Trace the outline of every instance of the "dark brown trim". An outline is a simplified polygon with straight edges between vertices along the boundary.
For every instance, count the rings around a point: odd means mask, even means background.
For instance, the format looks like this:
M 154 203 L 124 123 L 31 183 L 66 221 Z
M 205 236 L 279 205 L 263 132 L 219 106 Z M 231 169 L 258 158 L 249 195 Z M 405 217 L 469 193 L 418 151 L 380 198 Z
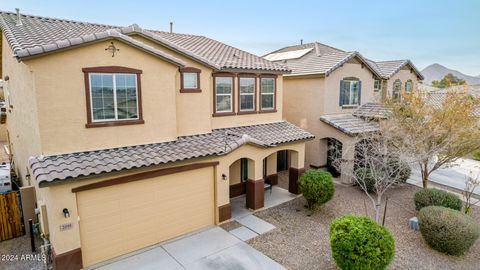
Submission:
M 231 206 L 229 203 L 218 207 L 219 218 L 219 222 L 227 221 L 227 220 L 231 219 Z
M 289 192 L 295 194 L 299 194 L 300 192 L 298 188 L 298 181 L 299 177 L 303 174 L 305 170 L 302 168 L 296 168 L 290 167 L 289 170 Z
M 130 68 L 129 67 L 117 66 L 100 66 L 98 67 L 92 67 L 82 68 L 82 72 L 87 73 L 125 73 L 142 74 L 142 70 Z
M 255 180 L 248 179 L 246 183 L 246 207 L 254 210 L 259 209 L 264 207 L 264 181 L 263 179 Z
M 202 92 L 200 85 L 200 76 L 201 70 L 197 68 L 191 67 L 185 67 L 179 69 L 180 73 L 180 93 L 198 93 Z M 197 75 L 197 88 L 184 88 L 184 83 L 183 79 L 184 73 L 196 73 Z
M 112 121 L 98 122 L 94 122 L 85 124 L 85 127 L 90 128 L 102 127 L 117 126 L 127 125 L 144 124 L 144 120 L 121 120 L 117 121 Z
M 277 78 L 278 76 L 277 75 L 267 74 L 263 74 L 259 76 L 259 108 L 258 112 L 261 113 L 272 113 L 277 112 Z M 262 91 L 262 79 L 264 78 L 273 78 L 274 80 L 274 105 L 273 109 L 262 109 L 262 95 L 261 97 Z
M 231 198 L 236 197 L 242 195 L 246 193 L 246 182 L 239 182 L 241 183 L 234 184 L 229 186 L 229 197 Z
M 83 268 L 81 247 L 61 254 L 56 254 L 55 250 L 56 249 L 52 248 L 52 253 L 53 269 L 56 270 L 62 270 L 66 269 L 71 270 L 79 270 Z
M 141 78 L 142 70 L 135 69 L 126 67 L 116 66 L 102 66 L 100 67 L 94 67 L 82 68 L 82 71 L 84 74 L 85 94 L 86 98 L 87 122 L 85 126 L 86 128 L 105 127 L 127 125 L 144 124 L 143 115 L 142 97 L 141 84 Z M 136 74 L 137 78 L 137 93 L 138 119 L 130 120 L 116 120 L 110 121 L 94 122 L 92 118 L 91 107 L 90 85 L 89 76 L 90 73 L 119 73 Z
M 219 73 L 214 73 L 212 74 L 213 78 L 213 111 L 212 115 L 213 117 L 226 116 L 236 115 L 235 110 L 235 75 L 231 73 L 225 73 L 221 72 Z M 231 77 L 232 79 L 232 98 L 231 102 L 232 110 L 231 112 L 217 112 L 216 109 L 216 77 Z
M 256 106 L 257 100 L 257 81 L 258 83 L 257 76 L 254 74 L 238 74 L 237 79 L 237 90 L 238 88 L 237 95 L 238 100 L 237 109 L 237 113 L 238 115 L 249 114 L 253 114 L 257 113 L 257 104 Z M 253 103 L 253 110 L 249 111 L 241 111 L 241 106 L 240 83 L 240 79 L 243 78 L 253 78 L 254 80 L 254 84 Z
M 278 174 L 274 173 L 276 174 L 273 174 L 266 176 L 266 182 L 272 185 L 277 185 L 278 183 Z
M 121 184 L 142 180 L 155 177 L 173 174 L 193 170 L 218 165 L 220 162 L 208 162 L 204 163 L 197 163 L 168 168 L 164 168 L 151 171 L 134 174 L 120 177 L 104 181 L 85 185 L 77 187 L 72 189 L 72 193 L 111 186 Z

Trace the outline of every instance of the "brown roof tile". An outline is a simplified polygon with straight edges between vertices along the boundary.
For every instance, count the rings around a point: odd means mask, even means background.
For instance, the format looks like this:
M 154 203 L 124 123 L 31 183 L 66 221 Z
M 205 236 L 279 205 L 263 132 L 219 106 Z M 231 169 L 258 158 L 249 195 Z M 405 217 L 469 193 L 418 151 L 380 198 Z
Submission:
M 48 183 L 118 171 L 151 166 L 195 158 L 226 154 L 245 144 L 253 144 L 263 147 L 272 147 L 279 144 L 302 140 L 313 139 L 313 135 L 290 123 L 284 121 L 272 123 L 212 130 L 212 133 L 180 137 L 174 141 L 151 144 L 84 152 L 49 156 L 36 156 L 29 159 L 33 177 L 42 185 Z

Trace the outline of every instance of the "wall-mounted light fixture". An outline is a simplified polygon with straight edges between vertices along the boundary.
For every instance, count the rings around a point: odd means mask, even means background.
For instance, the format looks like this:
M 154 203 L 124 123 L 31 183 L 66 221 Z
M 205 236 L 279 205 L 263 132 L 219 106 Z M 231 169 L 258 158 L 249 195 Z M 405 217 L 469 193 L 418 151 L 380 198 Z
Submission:
M 63 209 L 63 214 L 65 218 L 69 218 L 70 216 L 69 210 L 66 208 Z
M 222 178 L 222 180 L 227 180 L 227 175 L 223 173 L 221 176 Z
M 4 81 L 9 81 L 9 79 L 10 79 L 8 75 L 4 77 Z

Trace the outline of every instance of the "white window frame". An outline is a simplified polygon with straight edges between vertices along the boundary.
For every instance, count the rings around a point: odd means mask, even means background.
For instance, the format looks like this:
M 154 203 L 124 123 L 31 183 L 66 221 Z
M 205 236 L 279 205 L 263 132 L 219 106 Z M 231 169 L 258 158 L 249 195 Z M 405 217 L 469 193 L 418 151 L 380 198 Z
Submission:
M 256 103 L 255 97 L 256 87 L 256 78 L 254 77 L 240 77 L 238 78 L 239 82 L 238 84 L 239 86 L 239 90 L 238 88 L 239 94 L 239 106 L 238 110 L 242 112 L 248 112 L 255 111 Z M 244 79 L 253 79 L 253 92 L 251 93 L 242 93 L 241 88 L 241 80 Z M 243 96 L 252 96 L 253 101 L 251 109 L 242 109 L 242 102 L 241 104 L 242 99 L 240 98 Z
M 260 78 L 260 100 L 259 102 L 260 110 L 264 111 L 269 110 L 274 110 L 276 105 L 276 96 L 275 98 L 276 92 L 276 78 L 270 77 L 262 77 L 264 78 Z M 271 93 L 263 93 L 263 91 L 262 80 L 266 80 L 265 79 L 273 80 L 273 92 Z M 263 107 L 263 96 L 267 96 L 270 95 L 272 96 L 272 107 Z
M 88 73 L 89 81 L 90 101 L 91 119 L 92 123 L 105 122 L 118 121 L 122 121 L 139 120 L 139 109 L 138 90 L 138 86 L 137 75 L 132 73 L 103 73 L 94 72 Z M 114 111 L 115 119 L 94 119 L 94 113 L 92 85 L 92 75 L 112 75 L 113 81 L 112 88 L 113 86 L 114 107 Z M 137 105 L 136 108 L 136 112 L 137 118 L 132 118 L 118 119 L 117 102 L 116 76 L 117 75 L 133 75 L 135 78 L 136 100 Z
M 348 91 L 349 91 L 348 96 L 349 98 L 348 103 L 342 105 L 345 106 L 355 106 L 360 105 L 359 95 L 360 93 L 360 81 L 358 80 L 343 80 L 345 84 L 346 83 L 348 82 L 349 86 Z M 353 94 L 352 96 L 353 91 L 352 86 L 353 86 L 352 82 L 355 82 L 357 86 L 357 102 L 354 103 L 353 100 Z
M 215 113 L 228 113 L 233 112 L 233 102 L 234 82 L 234 77 L 230 76 L 219 76 L 215 77 L 215 83 L 214 87 L 215 95 Z M 229 94 L 227 93 L 217 93 L 217 86 L 218 78 L 227 78 L 231 80 L 231 90 Z M 218 102 L 218 96 L 230 96 L 230 109 L 228 110 L 224 110 L 220 111 L 217 106 Z
M 412 92 L 413 90 L 413 81 L 411 80 L 407 80 L 405 83 L 405 93 L 409 93 L 408 94 Z M 410 90 L 407 91 L 407 84 L 411 85 L 410 86 Z

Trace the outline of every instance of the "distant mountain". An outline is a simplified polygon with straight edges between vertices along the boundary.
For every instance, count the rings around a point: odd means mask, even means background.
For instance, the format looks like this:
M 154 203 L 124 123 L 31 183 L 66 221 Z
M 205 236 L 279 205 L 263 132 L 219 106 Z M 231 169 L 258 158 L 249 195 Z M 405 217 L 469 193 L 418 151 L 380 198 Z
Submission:
M 421 72 L 425 78 L 423 83 L 430 85 L 433 80 L 441 80 L 446 74 L 450 73 L 457 77 L 465 80 L 468 84 L 473 85 L 480 85 L 480 75 L 475 77 L 476 76 L 470 76 L 462 73 L 456 70 L 453 70 L 443 66 L 439 64 L 433 64 L 428 66 L 424 69 Z

